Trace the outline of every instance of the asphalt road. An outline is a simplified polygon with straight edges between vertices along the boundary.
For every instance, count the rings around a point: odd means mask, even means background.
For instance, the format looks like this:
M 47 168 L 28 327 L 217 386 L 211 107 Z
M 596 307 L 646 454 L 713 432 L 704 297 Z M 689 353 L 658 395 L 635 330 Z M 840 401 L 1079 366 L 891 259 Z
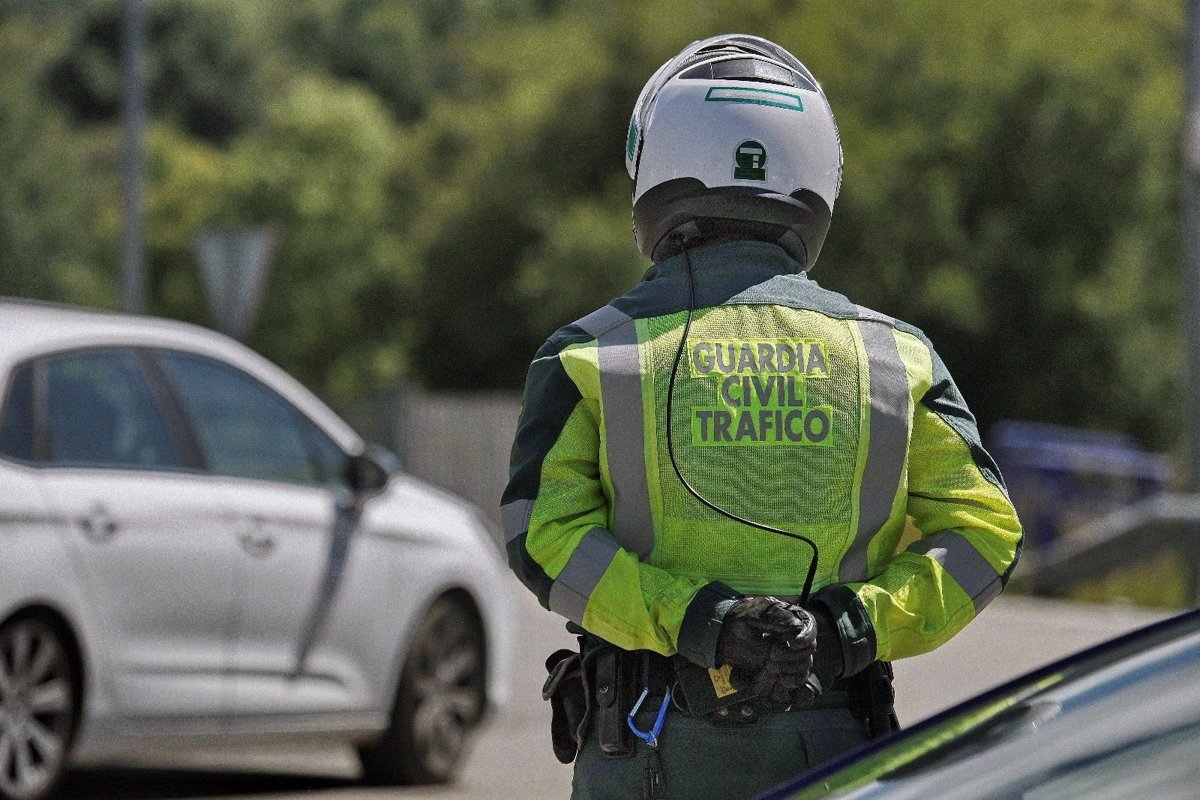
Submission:
M 570 790 L 570 768 L 559 765 L 550 753 L 548 708 L 540 699 L 544 656 L 555 648 L 574 644 L 558 619 L 546 612 L 518 585 L 521 601 L 511 703 L 495 715 L 479 738 L 460 781 L 455 786 L 438 788 L 367 789 L 356 785 L 357 764 L 349 749 L 298 746 L 258 751 L 167 751 L 147 754 L 123 765 L 81 768 L 71 772 L 60 796 L 66 800 L 138 800 L 259 798 L 263 800 L 365 800 L 370 797 L 403 800 L 532 800 L 568 797 Z M 1041 664 L 1162 616 L 1154 613 L 1118 608 L 1078 606 L 1019 597 L 1002 597 L 960 635 L 935 653 L 897 663 L 898 712 L 902 723 L 909 723 Z

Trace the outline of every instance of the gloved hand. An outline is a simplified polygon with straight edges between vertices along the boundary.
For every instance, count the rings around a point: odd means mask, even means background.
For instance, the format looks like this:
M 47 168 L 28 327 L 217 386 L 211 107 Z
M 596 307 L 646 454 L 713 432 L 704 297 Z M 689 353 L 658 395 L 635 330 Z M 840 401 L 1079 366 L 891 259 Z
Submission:
M 816 639 L 812 667 L 803 685 L 793 696 L 793 707 L 806 708 L 812 704 L 816 698 L 839 678 L 843 677 L 845 668 L 842 644 L 834 621 L 827 611 L 819 607 L 810 612 L 815 621 Z
M 814 617 L 803 608 L 769 596 L 750 596 L 738 600 L 725 615 L 718 638 L 716 651 L 718 663 L 730 665 L 751 677 L 753 694 L 765 696 L 771 703 L 784 707 L 791 705 L 797 692 L 801 690 L 812 666 L 816 637 L 816 623 Z

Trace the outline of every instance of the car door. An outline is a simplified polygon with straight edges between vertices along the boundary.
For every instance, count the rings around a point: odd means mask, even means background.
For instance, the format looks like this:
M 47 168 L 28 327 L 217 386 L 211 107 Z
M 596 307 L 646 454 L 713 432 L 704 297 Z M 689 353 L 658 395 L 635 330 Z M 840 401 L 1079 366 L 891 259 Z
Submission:
M 341 670 L 312 670 L 306 658 L 321 630 L 339 586 L 353 527 L 353 514 L 335 465 L 344 462 L 344 454 L 317 451 L 315 426 L 279 394 L 256 377 L 222 361 L 194 354 L 161 350 L 156 357 L 192 427 L 208 470 L 220 478 L 222 499 L 238 550 L 236 618 L 232 656 L 236 715 L 256 716 L 340 710 L 346 707 L 346 680 Z
M 69 549 L 103 629 L 97 641 L 107 652 L 112 688 L 122 716 L 164 718 L 220 716 L 232 687 L 227 674 L 230 625 L 233 619 L 235 546 L 227 537 L 217 489 L 200 473 L 163 392 L 136 351 L 129 349 L 91 349 L 47 356 L 34 364 L 37 430 L 33 461 L 40 467 L 38 481 L 69 527 Z

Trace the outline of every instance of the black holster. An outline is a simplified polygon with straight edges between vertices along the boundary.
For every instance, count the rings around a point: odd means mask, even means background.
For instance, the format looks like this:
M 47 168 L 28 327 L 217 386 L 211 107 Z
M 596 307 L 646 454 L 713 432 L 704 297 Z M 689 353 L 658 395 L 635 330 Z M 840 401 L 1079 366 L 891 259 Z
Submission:
M 546 659 L 546 667 L 549 674 L 543 688 L 543 699 L 552 702 L 551 736 L 555 755 L 562 764 L 571 763 L 582 746 L 594 721 L 601 751 L 608 757 L 621 757 L 633 752 L 632 735 L 626 723 L 626 717 L 634 704 L 639 685 L 639 666 L 637 654 L 620 649 L 569 624 L 568 631 L 579 634 L 580 652 L 558 650 Z
M 842 681 L 849 693 L 852 713 L 861 723 L 868 738 L 873 739 L 901 729 L 894 708 L 893 670 L 889 662 L 875 661 L 859 673 Z
M 635 701 L 637 664 L 634 654 L 607 644 L 599 649 L 594 658 L 594 691 L 597 734 L 602 752 L 608 757 L 621 757 L 629 754 L 633 750 L 632 735 L 626 723 L 626 718 Z

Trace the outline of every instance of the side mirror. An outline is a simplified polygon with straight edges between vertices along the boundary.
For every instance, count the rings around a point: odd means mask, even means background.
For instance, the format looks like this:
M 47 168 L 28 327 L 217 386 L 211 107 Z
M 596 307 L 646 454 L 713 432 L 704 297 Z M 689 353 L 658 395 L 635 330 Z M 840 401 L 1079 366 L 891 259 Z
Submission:
M 366 445 L 365 454 L 385 471 L 389 476 L 402 472 L 402 464 L 399 456 L 389 449 L 377 444 L 370 443 Z
M 357 493 L 369 493 L 383 490 L 388 484 L 389 474 L 386 468 L 370 453 L 349 456 L 345 473 L 346 482 L 350 489 Z

